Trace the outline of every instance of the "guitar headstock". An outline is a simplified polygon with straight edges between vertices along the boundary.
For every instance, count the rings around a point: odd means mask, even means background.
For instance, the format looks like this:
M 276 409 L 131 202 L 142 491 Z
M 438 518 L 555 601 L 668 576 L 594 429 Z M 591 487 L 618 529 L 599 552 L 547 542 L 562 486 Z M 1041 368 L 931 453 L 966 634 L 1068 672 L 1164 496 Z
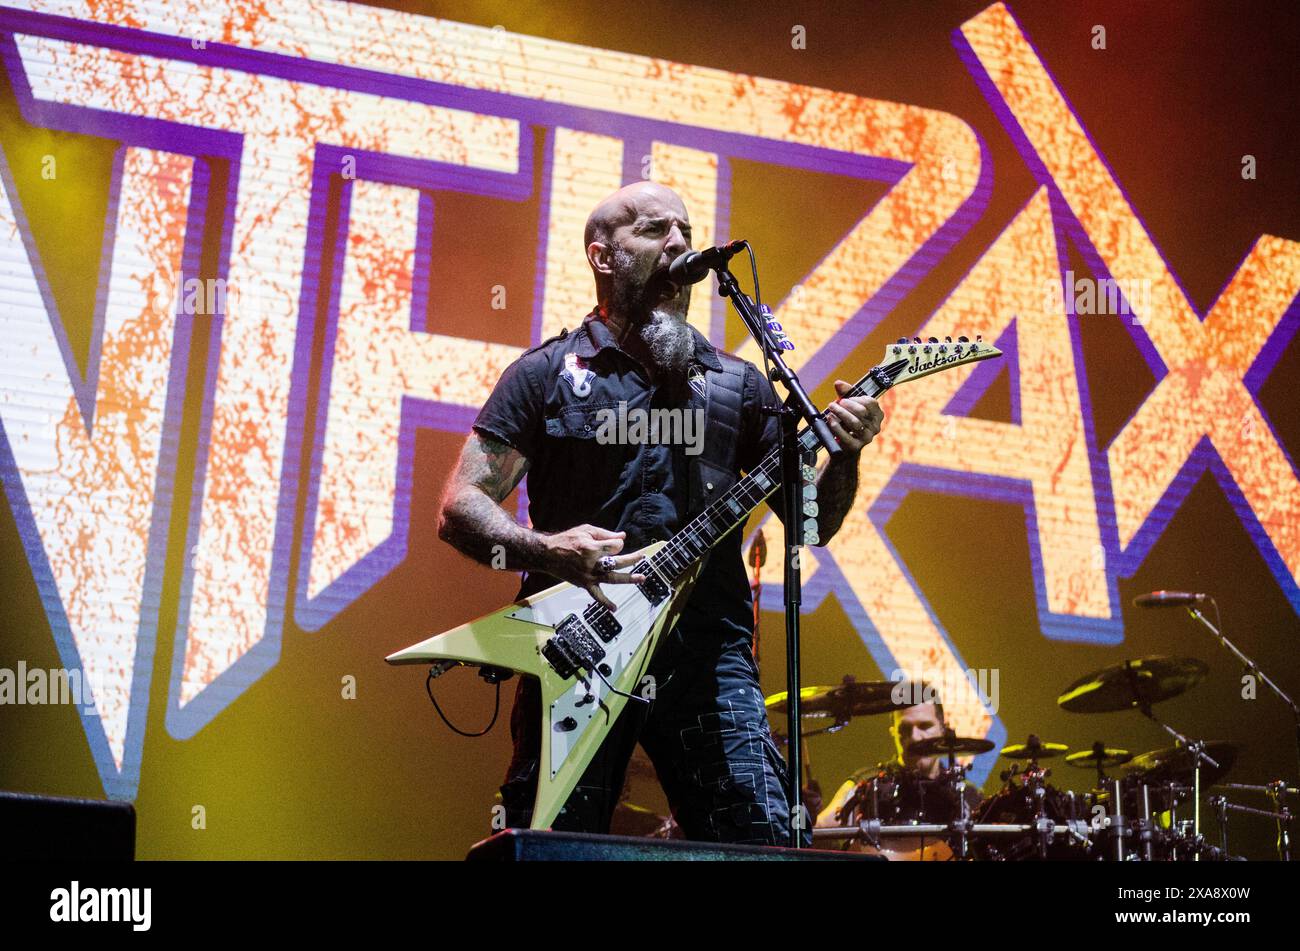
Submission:
M 902 338 L 886 347 L 885 358 L 881 364 L 894 385 L 960 366 L 1002 356 L 1002 351 L 990 344 L 986 343 L 977 335 L 973 341 L 965 336 L 939 338 Z

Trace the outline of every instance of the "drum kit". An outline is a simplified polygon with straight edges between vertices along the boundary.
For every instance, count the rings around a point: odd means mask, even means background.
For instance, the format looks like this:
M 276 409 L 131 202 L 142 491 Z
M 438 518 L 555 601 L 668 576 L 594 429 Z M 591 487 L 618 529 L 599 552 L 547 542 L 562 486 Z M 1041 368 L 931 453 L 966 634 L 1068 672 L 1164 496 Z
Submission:
M 840 826 L 813 830 L 817 842 L 862 841 L 894 858 L 885 844 L 892 837 L 925 835 L 948 842 L 952 858 L 991 861 L 1058 860 L 1167 861 L 1238 859 L 1228 850 L 1228 813 L 1268 818 L 1278 826 L 1278 857 L 1289 861 L 1291 813 L 1286 798 L 1298 792 L 1284 783 L 1215 785 L 1230 771 L 1240 750 L 1237 744 L 1191 740 L 1154 716 L 1153 705 L 1188 692 L 1205 678 L 1208 667 L 1197 659 L 1152 656 L 1120 663 L 1088 674 L 1071 684 L 1057 699 L 1061 709 L 1082 714 L 1137 710 L 1171 735 L 1175 745 L 1138 755 L 1097 742 L 1091 749 L 1072 753 L 1065 744 L 1046 742 L 1031 733 L 1026 742 L 1004 746 L 999 754 L 1011 764 L 1001 775 L 1003 788 L 971 806 L 965 777 L 967 768 L 957 758 L 990 751 L 994 745 L 986 740 L 946 734 L 908 747 L 912 757 L 944 756 L 947 761 L 933 778 L 923 778 L 895 764 L 862 778 L 837 817 Z M 1094 788 L 1081 794 L 1053 786 L 1048 761 L 1059 758 L 1071 767 L 1095 772 Z M 1226 793 L 1263 793 L 1271 798 L 1271 811 L 1228 802 Z M 1218 825 L 1217 845 L 1201 829 L 1201 800 L 1213 807 Z
M 1205 678 L 1208 667 L 1197 659 L 1152 656 L 1108 666 L 1076 680 L 1056 700 L 1063 710 L 1087 714 L 1136 710 L 1170 734 L 1174 745 L 1137 755 L 1096 741 L 1091 749 L 1071 753 L 1066 745 L 1031 736 L 998 752 L 1010 765 L 1000 776 L 1004 786 L 986 798 L 967 782 L 968 766 L 962 760 L 994 749 L 992 741 L 955 735 L 952 731 L 908 745 L 909 757 L 940 760 L 929 776 L 895 762 L 855 773 L 853 789 L 832 814 L 835 824 L 813 828 L 815 846 L 874 852 L 895 860 L 1062 861 L 1205 861 L 1240 860 L 1228 847 L 1228 815 L 1267 819 L 1276 824 L 1278 858 L 1291 860 L 1289 799 L 1300 791 L 1280 781 L 1254 785 L 1221 782 L 1233 766 L 1241 747 L 1227 742 L 1191 740 L 1154 716 L 1153 705 L 1188 692 Z M 847 675 L 841 685 L 809 687 L 801 691 L 802 720 L 809 726 L 800 739 L 837 732 L 854 718 L 882 715 L 914 705 L 915 693 L 899 690 L 897 681 L 859 682 Z M 1052 759 L 1094 774 L 1092 789 L 1082 793 L 1061 789 L 1050 783 Z M 681 834 L 672 821 L 632 806 L 620 807 L 637 818 L 638 833 L 670 838 Z M 1266 795 L 1271 809 L 1229 802 L 1228 795 Z M 807 753 L 805 802 L 820 799 Z M 1217 825 L 1217 838 L 1202 829 L 1202 803 L 1211 808 Z M 783 692 L 766 699 L 769 714 L 785 712 Z

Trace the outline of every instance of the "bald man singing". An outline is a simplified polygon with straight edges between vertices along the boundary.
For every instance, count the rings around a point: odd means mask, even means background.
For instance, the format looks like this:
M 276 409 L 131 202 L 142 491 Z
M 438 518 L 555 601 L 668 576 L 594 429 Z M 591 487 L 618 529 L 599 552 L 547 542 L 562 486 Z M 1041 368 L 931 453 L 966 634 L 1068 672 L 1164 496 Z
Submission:
M 763 408 L 779 403 L 769 383 L 753 365 L 719 350 L 686 322 L 691 288 L 670 281 L 668 264 L 691 247 L 691 229 L 685 204 L 671 189 L 650 182 L 628 185 L 596 206 L 585 227 L 585 253 L 595 278 L 596 307 L 578 326 L 529 350 L 506 370 L 473 425 L 442 503 L 439 537 L 479 562 L 525 571 L 520 598 L 565 580 L 609 605 L 598 584 L 643 582 L 631 571 L 638 548 L 669 537 L 779 444 L 779 421 Z M 752 653 L 752 601 L 742 561 L 740 531 L 733 531 L 712 549 L 678 623 L 663 640 L 648 670 L 655 686 L 650 704 L 629 703 L 552 827 L 559 830 L 607 832 L 632 750 L 639 740 L 653 763 L 676 820 L 688 839 L 785 846 L 795 827 L 787 800 L 785 763 L 770 735 Z M 844 397 L 848 383 L 836 381 L 841 398 L 830 407 L 829 427 L 846 452 L 819 476 L 820 542 L 834 536 L 857 491 L 858 454 L 879 431 L 884 415 L 874 399 Z M 510 724 L 515 749 L 501 791 L 510 827 L 529 826 L 540 753 L 540 691 L 534 677 L 519 682 Z M 665 409 L 702 424 L 659 428 L 601 426 L 613 411 L 628 419 Z M 500 504 L 526 475 L 531 529 L 519 524 Z

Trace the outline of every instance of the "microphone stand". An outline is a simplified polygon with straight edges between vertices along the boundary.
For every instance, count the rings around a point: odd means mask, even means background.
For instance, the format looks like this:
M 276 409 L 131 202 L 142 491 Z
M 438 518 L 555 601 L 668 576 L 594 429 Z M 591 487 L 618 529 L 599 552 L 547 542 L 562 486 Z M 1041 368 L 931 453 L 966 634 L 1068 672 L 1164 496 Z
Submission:
M 1239 649 L 1193 605 L 1188 605 L 1188 613 L 1209 630 L 1225 649 L 1229 650 L 1251 672 L 1257 675 L 1290 709 L 1296 720 L 1297 759 L 1300 760 L 1300 707 L 1258 667 L 1256 663 Z M 1218 610 L 1216 603 L 1216 616 Z
M 789 807 L 792 817 L 798 809 L 799 821 L 792 824 L 791 846 L 801 849 L 804 824 L 801 792 L 803 753 L 801 746 L 800 643 L 801 575 L 798 557 L 803 538 L 802 525 L 801 459 L 798 438 L 799 420 L 806 421 L 832 460 L 843 453 L 826 422 L 801 385 L 796 374 L 783 361 L 781 347 L 755 302 L 743 292 L 724 261 L 715 266 L 720 295 L 728 298 L 765 355 L 772 381 L 781 383 L 789 394 L 784 404 L 773 412 L 780 416 L 782 436 L 780 453 L 782 474 L 785 553 L 784 596 L 787 642 L 787 713 L 789 744 Z
M 753 604 L 753 612 L 754 632 L 752 644 L 752 652 L 756 667 L 761 667 L 760 607 L 762 587 L 761 570 L 766 562 L 766 546 L 763 534 L 760 529 L 751 545 L 750 550 L 750 562 L 754 571 L 754 579 L 751 589 Z

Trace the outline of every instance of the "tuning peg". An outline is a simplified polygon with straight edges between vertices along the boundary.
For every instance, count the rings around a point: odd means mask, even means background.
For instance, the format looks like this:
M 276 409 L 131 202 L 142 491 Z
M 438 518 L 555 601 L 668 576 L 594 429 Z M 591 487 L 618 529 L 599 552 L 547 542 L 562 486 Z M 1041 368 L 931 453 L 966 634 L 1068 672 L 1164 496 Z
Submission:
M 976 342 L 982 342 L 982 335 L 977 335 L 976 340 Z
M 908 338 L 904 337 L 900 337 L 896 342 L 901 345 L 909 343 Z
M 944 339 L 946 343 L 950 343 L 949 344 L 953 342 L 951 336 L 946 336 Z
M 927 339 L 930 344 L 936 344 L 939 342 L 937 337 L 931 337 Z
M 969 338 L 963 335 L 958 337 L 958 343 L 969 343 Z
M 923 342 L 921 338 L 919 336 L 915 336 L 917 337 L 914 337 L 912 342 L 916 344 L 920 344 Z

